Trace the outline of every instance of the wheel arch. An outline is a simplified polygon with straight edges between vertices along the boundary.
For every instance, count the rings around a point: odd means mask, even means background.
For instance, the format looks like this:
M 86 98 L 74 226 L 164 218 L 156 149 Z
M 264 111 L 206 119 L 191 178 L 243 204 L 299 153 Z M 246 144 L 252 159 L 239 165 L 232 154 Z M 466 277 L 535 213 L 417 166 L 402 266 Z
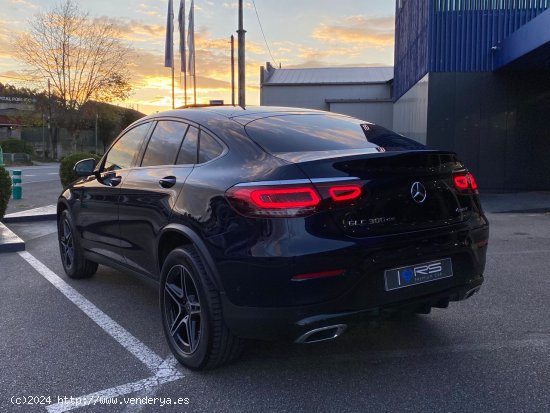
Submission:
M 172 250 L 180 246 L 190 245 L 194 246 L 197 250 L 204 263 L 211 281 L 219 292 L 223 292 L 223 286 L 213 258 L 207 248 L 206 245 L 197 233 L 187 226 L 180 224 L 168 224 L 162 231 L 159 236 L 159 240 L 157 244 L 157 261 L 160 275 L 165 258 Z

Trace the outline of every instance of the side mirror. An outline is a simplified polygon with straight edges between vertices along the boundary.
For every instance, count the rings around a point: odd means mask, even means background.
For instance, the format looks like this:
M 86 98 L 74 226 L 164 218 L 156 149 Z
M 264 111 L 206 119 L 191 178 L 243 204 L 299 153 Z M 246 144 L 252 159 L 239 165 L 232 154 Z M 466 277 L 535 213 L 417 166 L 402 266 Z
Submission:
M 73 170 L 75 175 L 78 177 L 87 177 L 93 175 L 96 166 L 96 162 L 95 159 L 89 158 L 91 159 L 85 159 L 80 161 L 76 163 Z

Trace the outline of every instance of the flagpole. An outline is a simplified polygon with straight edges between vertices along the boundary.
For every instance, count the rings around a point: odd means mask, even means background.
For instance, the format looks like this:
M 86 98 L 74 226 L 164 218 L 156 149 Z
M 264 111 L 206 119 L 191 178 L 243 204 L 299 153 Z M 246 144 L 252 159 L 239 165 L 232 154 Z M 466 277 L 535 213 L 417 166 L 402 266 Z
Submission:
M 174 50 L 174 28 L 173 21 L 174 17 L 173 12 L 173 8 L 172 11 L 172 15 L 170 16 L 172 23 L 172 32 L 171 39 L 172 43 L 171 48 L 171 58 L 172 66 L 171 64 L 172 74 L 172 109 L 175 109 L 175 71 Z
M 193 74 L 194 88 L 194 102 L 196 106 L 197 104 L 197 99 L 196 80 L 196 64 L 195 51 L 193 51 L 193 70 L 194 76 Z
M 173 61 L 172 68 L 172 109 L 175 109 L 175 73 L 173 56 L 172 57 L 172 63 Z M 173 53 L 171 54 L 173 55 Z
M 238 34 L 238 67 L 239 71 L 238 75 L 239 101 L 239 106 L 245 109 L 246 103 L 246 91 L 245 62 L 245 38 L 246 30 L 244 30 L 243 5 L 243 0 L 239 0 L 239 28 L 237 32 Z

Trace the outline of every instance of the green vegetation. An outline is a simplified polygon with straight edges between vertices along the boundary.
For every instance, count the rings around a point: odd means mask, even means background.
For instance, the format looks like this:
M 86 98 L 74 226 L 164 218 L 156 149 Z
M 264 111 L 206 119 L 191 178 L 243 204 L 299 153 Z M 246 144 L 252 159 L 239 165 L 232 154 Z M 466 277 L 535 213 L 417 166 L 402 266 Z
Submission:
M 81 160 L 86 159 L 93 158 L 98 162 L 101 158 L 101 157 L 91 153 L 78 153 L 64 157 L 60 164 L 60 177 L 63 187 L 66 187 L 77 179 L 77 176 L 75 175 L 73 170 L 76 163 Z
M 25 153 L 33 156 L 33 150 L 32 146 L 21 140 L 17 139 L 9 139 L 1 142 L 0 145 L 4 153 Z
M 8 171 L 7 171 L 2 167 L 0 167 L 0 220 L 4 217 L 11 195 L 11 187 L 12 189 L 11 179 Z

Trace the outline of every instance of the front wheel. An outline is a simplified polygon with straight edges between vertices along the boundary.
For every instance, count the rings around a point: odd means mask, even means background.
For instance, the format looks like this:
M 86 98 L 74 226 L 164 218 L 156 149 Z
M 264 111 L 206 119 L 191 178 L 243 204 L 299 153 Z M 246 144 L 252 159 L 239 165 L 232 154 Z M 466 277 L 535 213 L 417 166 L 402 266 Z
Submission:
M 195 370 L 213 369 L 234 359 L 241 353 L 243 341 L 231 333 L 225 325 L 222 315 L 219 293 L 211 283 L 201 258 L 193 247 L 182 247 L 171 252 L 166 259 L 162 269 L 160 291 L 160 305 L 164 332 L 171 350 L 174 355 L 181 364 L 190 369 Z
M 64 269 L 68 277 L 77 279 L 88 278 L 94 275 L 98 268 L 98 264 L 85 258 L 71 217 L 68 211 L 64 210 L 60 216 L 58 223 L 58 239 L 61 258 Z

